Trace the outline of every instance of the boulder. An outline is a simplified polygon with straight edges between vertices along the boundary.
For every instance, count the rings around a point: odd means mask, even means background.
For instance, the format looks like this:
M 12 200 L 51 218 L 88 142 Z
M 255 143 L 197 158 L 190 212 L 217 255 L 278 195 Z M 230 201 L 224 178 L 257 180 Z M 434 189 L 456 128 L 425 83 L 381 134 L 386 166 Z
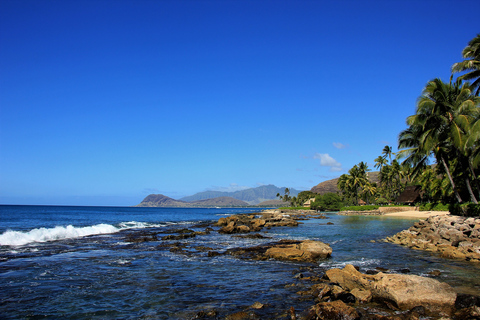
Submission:
M 386 274 L 381 272 L 375 275 L 369 275 L 363 274 L 358 271 L 351 265 L 347 265 L 343 270 L 337 269 L 331 269 L 326 272 L 326 277 L 334 283 L 336 283 L 344 289 L 351 291 L 355 289 L 370 291 L 373 299 L 403 310 L 408 310 L 418 306 L 422 306 L 433 312 L 438 312 L 442 311 L 451 312 L 454 306 L 456 298 L 456 293 L 448 284 L 440 282 L 434 279 L 414 275 L 396 274 Z
M 265 255 L 266 257 L 281 260 L 299 261 L 314 262 L 319 259 L 323 259 L 327 258 L 331 255 L 332 251 L 331 247 L 323 242 L 310 240 L 307 240 L 299 243 L 285 244 L 279 244 L 272 247 L 266 250 Z
M 313 307 L 318 320 L 351 320 L 360 319 L 359 315 L 356 310 L 352 307 L 339 300 L 331 302 L 322 302 L 317 304 Z

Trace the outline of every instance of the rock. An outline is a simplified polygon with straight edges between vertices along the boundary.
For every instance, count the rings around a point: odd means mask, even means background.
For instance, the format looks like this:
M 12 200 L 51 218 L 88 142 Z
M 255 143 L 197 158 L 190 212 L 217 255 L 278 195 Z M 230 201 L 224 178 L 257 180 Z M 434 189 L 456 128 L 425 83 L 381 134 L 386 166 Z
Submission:
M 287 244 L 283 245 L 282 244 L 274 246 L 268 249 L 265 253 L 265 257 L 281 260 L 299 261 L 314 262 L 319 259 L 323 259 L 327 258 L 331 255 L 332 251 L 331 247 L 323 242 L 310 240 L 307 240 L 300 243 Z
M 250 308 L 255 309 L 262 309 L 265 305 L 259 302 L 256 302 L 250 306 Z
M 367 303 L 371 301 L 372 299 L 372 295 L 371 291 L 367 290 L 360 289 L 358 288 L 354 288 L 351 292 L 351 294 L 355 297 L 358 302 L 363 303 Z
M 359 318 L 359 314 L 357 312 L 354 308 L 347 305 L 343 301 L 337 300 L 339 301 L 327 302 L 321 302 L 314 306 L 315 313 L 318 319 L 323 320 L 354 320 Z
M 414 275 L 394 274 L 385 274 L 381 272 L 375 275 L 369 275 L 363 274 L 358 271 L 351 265 L 347 265 L 343 270 L 337 269 L 327 270 L 326 275 L 330 281 L 336 283 L 344 289 L 351 291 L 356 288 L 367 291 L 370 291 L 374 300 L 381 301 L 396 308 L 404 310 L 408 310 L 420 305 L 433 312 L 445 311 L 449 312 L 453 309 L 456 298 L 456 293 L 448 284 L 440 282 L 434 279 Z
M 258 319 L 258 317 L 252 312 L 248 312 L 248 313 L 244 311 L 240 311 L 226 316 L 225 320 L 245 320 Z

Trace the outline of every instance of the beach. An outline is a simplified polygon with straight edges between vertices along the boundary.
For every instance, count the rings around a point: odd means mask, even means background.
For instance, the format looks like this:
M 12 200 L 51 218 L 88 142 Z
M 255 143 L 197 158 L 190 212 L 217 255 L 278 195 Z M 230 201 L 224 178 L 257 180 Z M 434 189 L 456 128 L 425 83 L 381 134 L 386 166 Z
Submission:
M 412 210 L 408 211 L 404 211 L 388 213 L 385 213 L 384 216 L 391 217 L 413 218 L 418 219 L 426 219 L 433 216 L 441 216 L 450 215 L 449 211 L 417 211 Z

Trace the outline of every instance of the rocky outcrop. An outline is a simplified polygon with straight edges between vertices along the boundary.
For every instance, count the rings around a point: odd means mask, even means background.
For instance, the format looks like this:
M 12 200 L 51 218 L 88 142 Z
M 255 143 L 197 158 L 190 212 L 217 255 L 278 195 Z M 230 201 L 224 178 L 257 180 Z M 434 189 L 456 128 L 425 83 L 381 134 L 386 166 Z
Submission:
M 324 259 L 330 257 L 332 250 L 329 245 L 319 241 L 307 240 L 303 241 L 291 240 L 281 240 L 281 241 L 253 247 L 243 248 L 238 248 L 226 249 L 225 254 L 233 255 L 240 258 L 258 260 L 265 260 L 272 259 L 299 262 L 316 262 L 320 259 Z
M 361 274 L 353 265 L 348 265 L 343 269 L 331 269 L 326 272 L 326 277 L 332 282 L 337 284 L 343 289 L 351 292 L 355 290 L 357 295 L 361 292 L 366 295 L 370 294 L 373 300 L 380 301 L 386 304 L 402 310 L 408 310 L 418 306 L 422 306 L 433 312 L 446 311 L 451 312 L 454 308 L 456 297 L 456 293 L 448 284 L 440 282 L 434 279 L 414 275 L 394 274 L 386 274 L 381 272 L 375 275 Z
M 307 240 L 299 243 L 289 244 L 280 244 L 272 247 L 268 249 L 265 253 L 265 257 L 281 260 L 297 261 L 314 262 L 320 259 L 324 259 L 330 257 L 332 253 L 332 249 L 329 245 L 319 241 Z
M 439 253 L 443 257 L 457 259 L 480 263 L 480 218 L 470 218 L 455 216 L 435 216 L 415 223 L 412 227 L 407 230 L 402 231 L 391 237 L 385 238 L 386 241 L 410 247 L 414 249 L 425 250 Z
M 220 218 L 215 225 L 222 228 L 218 232 L 228 234 L 239 233 L 258 232 L 264 228 L 279 227 L 294 227 L 299 225 L 298 220 L 301 220 L 313 217 L 317 217 L 325 218 L 323 214 L 318 214 L 313 211 L 308 210 L 296 212 L 286 212 L 279 210 L 271 210 L 256 214 L 258 215 L 244 214 L 234 215 Z

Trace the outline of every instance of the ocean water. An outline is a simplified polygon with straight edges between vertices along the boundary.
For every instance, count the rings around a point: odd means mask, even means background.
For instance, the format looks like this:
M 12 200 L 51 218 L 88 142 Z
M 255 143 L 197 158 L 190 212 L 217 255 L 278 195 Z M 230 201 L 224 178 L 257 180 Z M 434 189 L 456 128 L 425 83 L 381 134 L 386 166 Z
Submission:
M 247 310 L 255 301 L 266 305 L 263 309 L 254 311 L 264 319 L 284 319 L 290 307 L 301 310 L 311 305 L 311 301 L 302 300 L 296 292 L 307 289 L 309 283 L 296 275 L 300 273 L 321 275 L 323 271 L 350 263 L 360 267 L 362 272 L 380 267 L 388 270 L 428 276 L 430 271 L 439 270 L 442 274 L 437 278 L 452 285 L 457 291 L 480 295 L 479 267 L 465 262 L 443 259 L 433 254 L 377 241 L 411 226 L 416 220 L 367 216 L 346 216 L 327 214 L 327 219 L 305 220 L 299 227 L 282 227 L 263 230 L 264 239 L 245 239 L 217 233 L 216 229 L 208 234 L 180 240 L 160 240 L 164 236 L 177 233 L 180 229 L 203 231 L 220 217 L 238 213 L 254 213 L 260 210 L 252 208 L 158 208 L 27 206 L 0 206 L 0 319 L 192 319 L 201 312 L 215 311 L 219 319 L 236 311 Z M 228 255 L 208 256 L 209 251 L 223 252 L 229 248 L 254 246 L 282 239 L 312 239 L 329 243 L 333 250 L 332 258 L 313 264 L 244 260 Z M 147 236 L 156 235 L 156 241 L 130 242 L 131 237 L 139 234 Z M 182 250 L 170 250 L 173 243 Z

